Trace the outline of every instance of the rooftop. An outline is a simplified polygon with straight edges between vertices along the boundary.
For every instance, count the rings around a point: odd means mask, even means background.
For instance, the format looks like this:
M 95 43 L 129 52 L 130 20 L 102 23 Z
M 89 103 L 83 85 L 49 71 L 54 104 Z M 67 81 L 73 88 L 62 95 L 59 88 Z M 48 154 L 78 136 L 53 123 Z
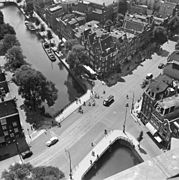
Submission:
M 0 104 L 0 118 L 5 117 L 9 115 L 15 114 L 19 112 L 18 111 L 16 107 L 15 101 L 12 99 L 11 100 L 2 102 Z
M 165 109 L 175 106 L 175 107 L 179 107 L 179 95 L 176 96 L 176 95 L 173 96 L 165 98 L 162 100 L 158 101 L 158 103 L 160 106 L 161 107 Z
M 169 55 L 167 61 L 170 62 L 175 61 L 179 62 L 179 51 L 174 51 L 173 53 Z
M 154 79 L 152 80 L 151 81 L 147 89 L 148 90 L 149 88 L 151 92 L 156 93 L 154 94 L 160 93 L 166 90 L 169 86 L 170 85 L 172 84 L 173 80 L 169 77 L 165 75 L 162 74 L 160 75 Z
M 59 3 L 58 5 L 53 5 L 49 7 L 48 8 L 51 13 L 53 13 L 63 8 L 62 7 Z
M 144 23 L 143 23 L 136 19 L 129 19 L 125 21 L 124 25 L 124 29 L 129 30 L 133 32 L 142 32 L 144 29 L 144 25 L 145 27 Z
M 105 4 L 105 6 L 109 6 L 110 5 L 114 3 L 112 2 L 116 3 L 118 1 L 116 0 L 86 0 L 83 2 L 88 3 L 92 3 L 101 5 Z

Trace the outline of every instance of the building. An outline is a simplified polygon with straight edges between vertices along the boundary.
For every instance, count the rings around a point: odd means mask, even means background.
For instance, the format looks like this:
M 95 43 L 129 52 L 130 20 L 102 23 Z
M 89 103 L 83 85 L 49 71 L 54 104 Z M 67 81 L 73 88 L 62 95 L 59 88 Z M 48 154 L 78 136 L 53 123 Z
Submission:
M 154 109 L 152 113 L 150 121 L 146 124 L 146 127 L 148 127 L 150 131 L 156 140 L 159 142 L 163 141 L 166 145 L 171 141 L 171 137 L 174 137 L 179 138 L 179 116 L 178 118 L 179 110 L 179 99 L 178 92 L 176 92 L 175 95 L 162 99 L 156 102 L 155 106 L 154 104 Z
M 44 20 L 46 20 L 45 17 L 45 9 L 49 6 L 53 4 L 53 0 L 33 0 L 33 6 L 36 13 Z
M 1 146 L 12 143 L 16 140 L 14 139 L 21 136 L 23 136 L 22 128 L 20 122 L 18 110 L 17 110 L 15 101 L 13 99 L 11 100 L 5 101 L 0 103 L 0 146 Z
M 117 7 L 118 5 L 116 0 L 84 0 L 80 0 L 77 5 L 72 7 L 73 10 L 77 10 L 77 11 L 85 13 L 87 17 L 87 21 L 91 21 L 94 20 L 98 21 L 103 24 L 105 23 L 105 21 L 109 19 L 114 20 L 114 19 L 117 15 Z
M 151 80 L 148 86 L 144 92 L 142 96 L 142 104 L 141 108 L 140 117 L 141 121 L 145 124 L 147 124 L 151 118 L 151 113 L 153 112 L 155 103 L 159 100 L 169 96 L 173 95 L 173 88 L 172 90 L 173 84 L 173 79 L 165 75 L 160 75 L 156 78 Z
M 46 21 L 48 25 L 48 26 L 52 28 L 52 30 L 55 30 L 57 28 L 56 23 L 56 18 L 63 15 L 64 13 L 64 11 L 61 5 L 62 4 L 53 4 L 55 5 L 48 6 L 45 11 L 46 15 L 45 16 Z
M 76 33 L 75 29 L 78 29 L 78 27 L 84 24 L 85 24 L 86 20 L 86 18 L 85 14 L 74 11 L 73 13 L 69 14 L 65 14 L 57 18 L 56 19 L 56 27 L 55 31 L 59 37 L 60 36 L 61 36 L 65 38 L 66 39 L 74 39 L 75 37 L 75 31 Z
M 176 80 L 179 80 L 179 51 L 175 51 L 168 57 L 167 62 L 168 62 L 166 66 L 164 67 L 163 72 L 164 74 Z
M 176 3 L 167 1 L 163 1 L 160 6 L 159 12 L 159 16 L 163 18 L 167 18 L 167 17 L 172 15 L 173 13 L 173 11 L 176 5 Z

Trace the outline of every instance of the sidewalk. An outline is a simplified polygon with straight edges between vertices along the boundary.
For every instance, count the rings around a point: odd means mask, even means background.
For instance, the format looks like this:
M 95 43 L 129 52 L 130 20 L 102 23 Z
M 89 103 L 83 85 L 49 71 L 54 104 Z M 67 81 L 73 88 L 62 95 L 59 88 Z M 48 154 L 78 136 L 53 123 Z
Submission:
M 81 180 L 84 175 L 94 164 L 100 157 L 109 146 L 118 139 L 121 139 L 126 141 L 130 143 L 132 147 L 133 145 L 135 149 L 141 156 L 140 150 L 139 152 L 138 148 L 139 142 L 131 135 L 129 133 L 125 134 L 120 130 L 115 130 L 108 132 L 102 140 L 93 148 L 79 164 L 73 171 L 72 174 L 72 178 L 76 180 Z M 144 160 L 148 160 L 150 158 L 148 157 L 145 158 Z

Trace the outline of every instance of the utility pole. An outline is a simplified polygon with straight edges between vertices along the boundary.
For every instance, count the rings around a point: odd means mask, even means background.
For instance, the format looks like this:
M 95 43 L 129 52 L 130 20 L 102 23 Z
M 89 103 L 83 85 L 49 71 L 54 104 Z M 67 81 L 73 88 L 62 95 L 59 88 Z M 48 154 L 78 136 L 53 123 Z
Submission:
M 125 135 L 125 129 L 127 117 L 127 109 L 129 106 L 127 102 L 125 106 L 126 107 L 125 116 L 123 127 L 123 132 Z
M 65 151 L 68 155 L 69 160 L 70 164 L 70 170 L 69 177 L 70 175 L 70 180 L 73 180 L 72 175 L 72 168 L 71 157 L 70 153 L 66 148 Z

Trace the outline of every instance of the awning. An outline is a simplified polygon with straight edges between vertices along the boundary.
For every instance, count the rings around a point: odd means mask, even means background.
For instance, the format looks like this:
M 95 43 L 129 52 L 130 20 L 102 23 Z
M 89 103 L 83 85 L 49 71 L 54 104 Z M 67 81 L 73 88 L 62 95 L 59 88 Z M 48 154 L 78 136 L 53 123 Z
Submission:
M 162 142 L 162 139 L 158 136 L 154 136 L 154 138 L 158 141 L 156 142 L 160 142 L 158 143 Z
M 149 121 L 146 125 L 146 126 L 149 130 L 152 135 L 154 135 L 157 131 L 157 130 Z

